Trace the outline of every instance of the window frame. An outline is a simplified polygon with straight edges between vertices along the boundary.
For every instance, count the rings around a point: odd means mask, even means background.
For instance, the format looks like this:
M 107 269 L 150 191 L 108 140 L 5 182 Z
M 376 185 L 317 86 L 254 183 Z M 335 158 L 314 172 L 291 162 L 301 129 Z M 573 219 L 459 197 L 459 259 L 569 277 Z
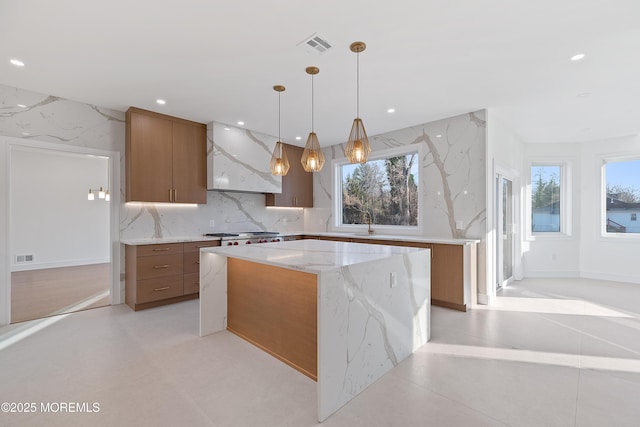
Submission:
M 602 156 L 600 160 L 601 161 L 600 176 L 601 183 L 600 200 L 600 215 L 599 220 L 600 238 L 606 240 L 615 240 L 620 241 L 624 240 L 629 241 L 640 241 L 640 233 L 623 233 L 607 232 L 606 227 L 606 222 L 607 214 L 606 212 L 607 196 L 606 164 L 610 163 L 630 161 L 640 161 L 640 156 L 636 153 L 632 153 L 628 154 L 622 154 L 606 156 Z
M 526 240 L 531 241 L 542 239 L 561 239 L 572 238 L 573 219 L 572 180 L 573 168 L 572 166 L 573 160 L 564 158 L 556 158 L 552 159 L 546 158 L 533 158 L 528 160 L 527 164 L 526 183 L 526 215 L 525 220 Z M 533 210 L 532 197 L 532 182 L 531 169 L 537 166 L 560 166 L 560 231 L 556 232 L 532 232 L 532 214 Z
M 423 166 L 424 152 L 423 144 L 410 144 L 388 149 L 372 151 L 368 161 L 377 160 L 382 160 L 391 157 L 409 154 L 417 151 L 418 171 L 418 213 L 416 226 L 386 225 L 371 224 L 375 232 L 374 236 L 388 234 L 417 236 L 422 235 L 424 228 L 424 222 L 426 219 L 424 215 L 424 202 L 425 194 L 423 186 L 425 185 Z M 343 232 L 361 234 L 366 231 L 366 225 L 360 224 L 342 224 L 342 166 L 350 163 L 346 157 L 333 159 L 331 164 L 332 172 L 332 187 L 333 191 L 332 212 L 334 219 L 331 224 L 330 231 Z

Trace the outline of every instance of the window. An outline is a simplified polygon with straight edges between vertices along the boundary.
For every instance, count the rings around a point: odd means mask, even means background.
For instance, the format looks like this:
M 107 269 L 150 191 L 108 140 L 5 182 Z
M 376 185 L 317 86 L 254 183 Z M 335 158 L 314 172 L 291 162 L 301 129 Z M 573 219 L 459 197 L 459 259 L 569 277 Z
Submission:
M 563 169 L 562 165 L 531 165 L 531 233 L 550 232 L 561 232 L 562 217 L 565 213 L 563 212 L 562 187 L 562 175 Z
M 413 146 L 380 153 L 363 164 L 349 164 L 346 160 L 335 162 L 336 188 L 341 197 L 336 200 L 336 224 L 339 228 L 367 224 L 370 220 L 372 225 L 390 228 L 417 229 L 419 214 L 419 163 L 421 157 L 417 148 Z
M 604 176 L 606 192 L 605 221 L 602 228 L 608 233 L 640 233 L 640 225 L 637 220 L 637 213 L 640 212 L 640 160 L 636 159 L 634 160 L 612 161 L 606 161 L 604 167 Z

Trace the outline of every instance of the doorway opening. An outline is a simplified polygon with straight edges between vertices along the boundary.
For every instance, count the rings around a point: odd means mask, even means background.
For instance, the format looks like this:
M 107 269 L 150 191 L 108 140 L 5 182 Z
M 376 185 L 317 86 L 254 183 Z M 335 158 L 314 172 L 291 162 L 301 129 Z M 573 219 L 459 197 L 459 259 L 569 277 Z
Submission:
M 72 151 L 73 147 L 58 149 L 47 146 L 33 146 L 17 144 L 10 148 L 9 212 L 11 323 L 42 318 L 111 304 L 114 275 L 112 247 L 112 203 L 118 203 L 100 196 L 99 189 L 106 191 L 112 188 L 112 156 Z M 88 198 L 89 190 L 95 193 L 92 201 Z
M 496 189 L 496 243 L 496 291 L 506 286 L 513 280 L 514 274 L 515 248 L 515 203 L 513 179 L 510 178 L 498 172 L 495 179 Z

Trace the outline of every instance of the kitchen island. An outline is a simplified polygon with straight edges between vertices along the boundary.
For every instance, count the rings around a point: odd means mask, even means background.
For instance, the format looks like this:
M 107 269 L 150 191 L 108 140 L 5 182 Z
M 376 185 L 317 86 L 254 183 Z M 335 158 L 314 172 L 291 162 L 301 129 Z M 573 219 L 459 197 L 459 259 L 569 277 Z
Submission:
M 429 340 L 430 332 L 430 257 L 428 249 L 313 240 L 300 240 L 260 245 L 202 248 L 200 256 L 200 335 L 204 336 L 227 329 L 246 339 L 308 376 L 317 380 L 318 416 L 319 422 L 325 419 Z M 277 326 L 272 333 L 267 332 L 273 322 Z

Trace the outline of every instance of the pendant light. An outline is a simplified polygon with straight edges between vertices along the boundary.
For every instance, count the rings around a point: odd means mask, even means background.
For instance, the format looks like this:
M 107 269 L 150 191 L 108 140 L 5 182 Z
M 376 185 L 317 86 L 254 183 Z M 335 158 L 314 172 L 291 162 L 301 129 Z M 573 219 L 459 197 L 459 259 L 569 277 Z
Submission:
M 325 162 L 323 151 L 322 153 L 317 136 L 314 130 L 314 88 L 313 84 L 315 75 L 319 73 L 319 67 L 311 66 L 306 68 L 307 74 L 311 75 L 311 131 L 308 137 L 301 159 L 302 166 L 306 172 L 320 172 Z
M 369 156 L 371 149 L 363 123 L 359 115 L 359 54 L 366 49 L 365 43 L 357 41 L 352 43 L 349 49 L 357 55 L 357 113 L 352 126 L 345 152 L 350 163 L 365 163 Z
M 281 85 L 277 85 L 272 87 L 278 94 L 278 139 L 271 158 L 270 167 L 271 173 L 276 176 L 284 176 L 288 173 L 290 166 L 283 143 L 280 137 L 280 124 L 281 120 L 280 97 L 281 93 L 285 91 L 285 87 Z

